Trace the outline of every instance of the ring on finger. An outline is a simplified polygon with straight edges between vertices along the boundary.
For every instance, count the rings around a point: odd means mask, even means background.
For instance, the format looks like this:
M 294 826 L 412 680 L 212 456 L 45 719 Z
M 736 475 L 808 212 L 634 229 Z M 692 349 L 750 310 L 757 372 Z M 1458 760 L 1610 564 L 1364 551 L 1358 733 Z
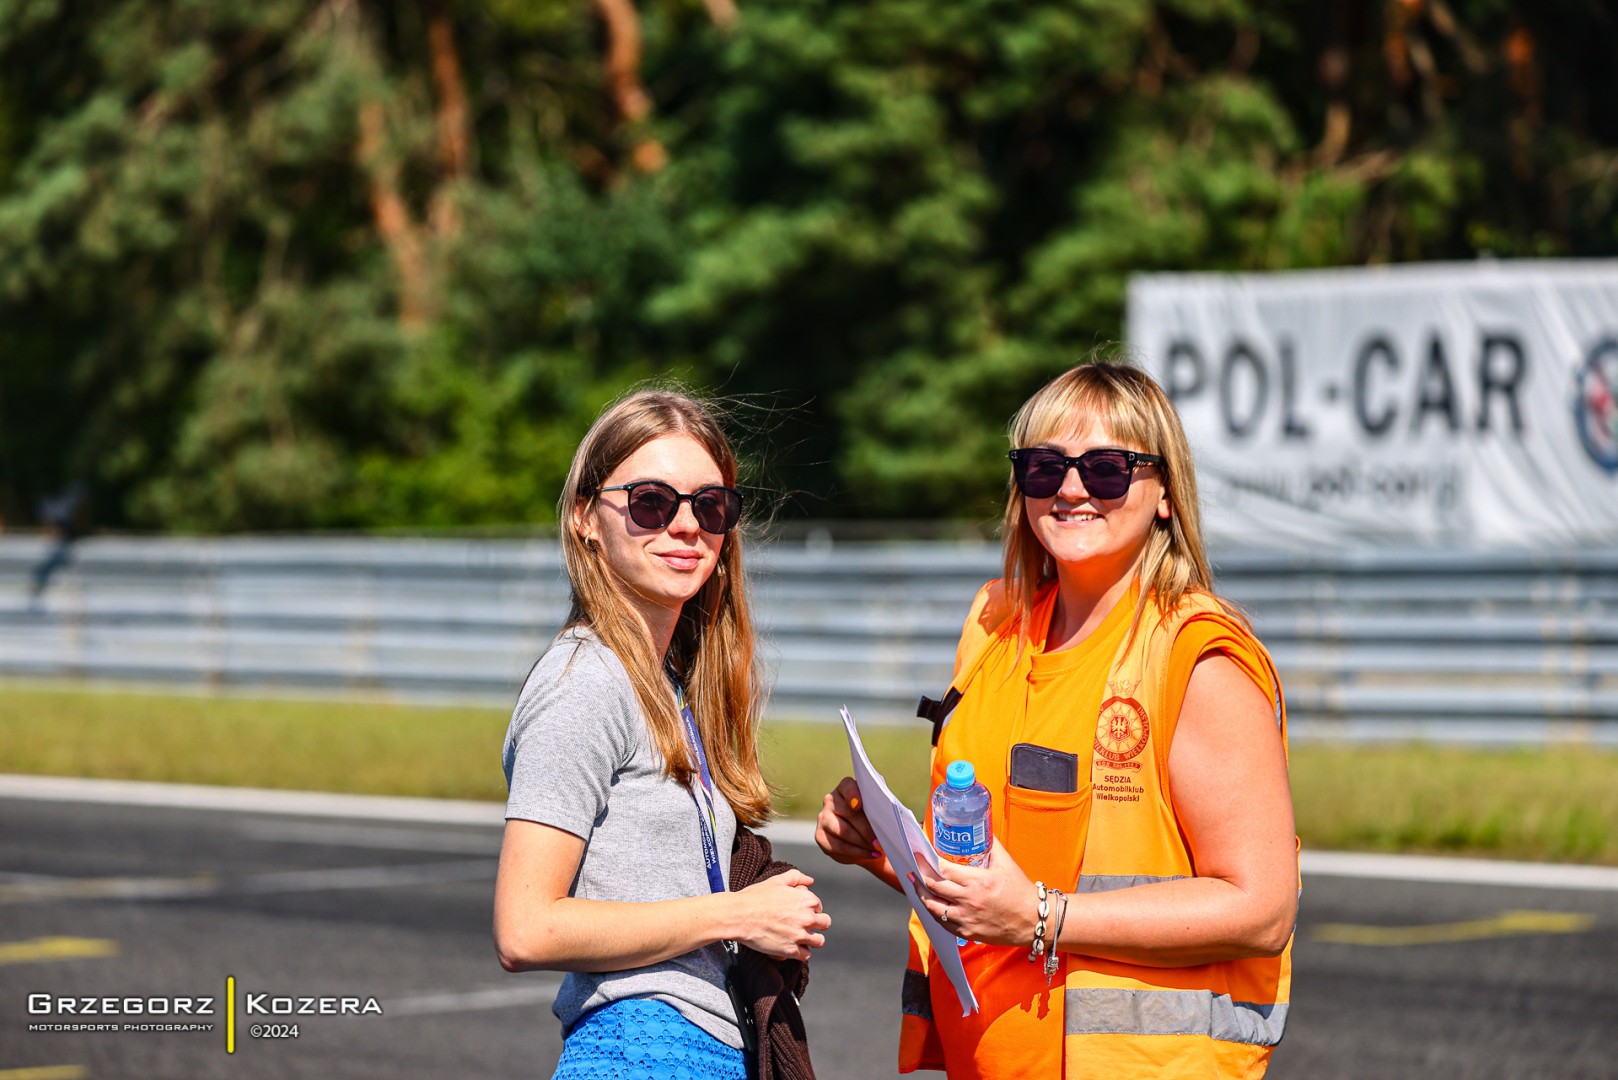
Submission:
M 947 924 L 950 920 L 950 906 L 946 904 L 940 922 Z

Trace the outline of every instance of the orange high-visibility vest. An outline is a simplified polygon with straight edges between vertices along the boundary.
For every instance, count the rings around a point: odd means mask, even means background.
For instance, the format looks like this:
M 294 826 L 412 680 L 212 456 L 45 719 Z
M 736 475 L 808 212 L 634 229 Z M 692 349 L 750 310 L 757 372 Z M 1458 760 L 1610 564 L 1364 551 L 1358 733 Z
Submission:
M 1184 685 L 1171 686 L 1169 657 L 1176 635 L 1194 628 L 1203 653 L 1217 649 L 1232 659 L 1272 695 L 1284 745 L 1285 711 L 1272 661 L 1243 622 L 1206 593 L 1190 595 L 1166 618 L 1148 601 L 1134 636 L 1127 634 L 1138 594 L 1127 596 L 1078 650 L 1095 650 L 1080 675 L 1097 674 L 1087 697 L 1063 686 L 1062 700 L 1081 712 L 1033 717 L 1027 712 L 1064 713 L 1034 698 L 1046 670 L 1071 650 L 1037 659 L 1056 599 L 1054 585 L 1039 597 L 1030 618 L 1038 633 L 1021 642 L 1017 624 L 994 627 L 998 582 L 981 592 L 962 638 L 953 688 L 962 695 L 934 751 L 933 784 L 941 783 L 947 762 L 966 757 L 994 796 L 993 827 L 1025 873 L 1065 892 L 1099 892 L 1194 875 L 1195 868 L 1174 816 L 1166 780 L 1168 755 Z M 1262 1075 L 1284 1028 L 1289 994 L 1291 941 L 1282 955 L 1179 968 L 1148 967 L 1066 953 L 1049 989 L 1039 964 L 1027 963 L 1028 948 L 966 944 L 960 953 L 982 1010 L 963 1019 L 953 990 L 934 964 L 928 940 L 914 914 L 903 995 L 899 1071 L 946 1068 L 952 1078 L 1248 1077 Z M 1021 740 L 1078 756 L 1079 791 L 1059 794 L 1009 786 L 1010 747 Z

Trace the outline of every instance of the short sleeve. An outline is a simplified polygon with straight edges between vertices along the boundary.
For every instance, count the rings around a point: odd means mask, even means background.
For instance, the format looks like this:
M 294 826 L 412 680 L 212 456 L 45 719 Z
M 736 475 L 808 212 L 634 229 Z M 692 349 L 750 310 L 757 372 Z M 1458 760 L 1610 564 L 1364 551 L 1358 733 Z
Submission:
M 1170 653 L 1166 700 L 1167 714 L 1177 722 L 1195 665 L 1209 654 L 1221 653 L 1233 661 L 1273 704 L 1279 689 L 1274 683 L 1267 654 L 1254 635 L 1238 620 L 1227 615 L 1201 614 L 1187 620 L 1176 636 Z
M 645 727 L 627 673 L 615 655 L 596 640 L 563 635 L 540 660 L 527 679 L 513 713 L 503 749 L 503 764 L 508 786 L 507 819 L 529 820 L 553 826 L 587 839 L 606 806 L 615 773 L 629 760 Z
M 962 629 L 957 648 L 953 678 L 961 675 L 963 669 L 983 650 L 1010 613 L 1010 604 L 1003 579 L 997 579 L 986 584 L 976 594 Z

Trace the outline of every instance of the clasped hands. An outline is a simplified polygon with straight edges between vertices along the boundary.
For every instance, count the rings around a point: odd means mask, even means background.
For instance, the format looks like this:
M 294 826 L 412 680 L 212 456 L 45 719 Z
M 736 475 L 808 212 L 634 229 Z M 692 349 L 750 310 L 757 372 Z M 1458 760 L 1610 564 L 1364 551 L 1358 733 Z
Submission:
M 808 961 L 813 950 L 825 945 L 825 931 L 831 926 L 831 917 L 823 911 L 820 898 L 807 887 L 813 884 L 813 878 L 796 868 L 765 879 L 727 896 L 737 908 L 741 926 L 734 935 L 739 942 L 772 959 Z

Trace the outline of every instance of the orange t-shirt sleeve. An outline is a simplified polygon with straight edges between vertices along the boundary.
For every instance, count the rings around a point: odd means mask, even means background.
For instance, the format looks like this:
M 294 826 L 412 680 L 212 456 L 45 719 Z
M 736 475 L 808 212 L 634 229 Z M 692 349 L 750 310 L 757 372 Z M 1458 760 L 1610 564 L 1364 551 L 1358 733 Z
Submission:
M 1271 702 L 1275 700 L 1276 688 L 1260 644 L 1252 634 L 1235 619 L 1218 616 L 1198 616 L 1187 622 L 1178 633 L 1170 652 L 1166 703 L 1169 716 L 1176 725 L 1194 667 L 1204 657 L 1214 653 L 1223 653 L 1247 674 Z
M 997 579 L 984 585 L 975 597 L 963 626 L 956 653 L 952 678 L 959 677 L 964 669 L 984 648 L 1010 612 L 1002 579 Z

